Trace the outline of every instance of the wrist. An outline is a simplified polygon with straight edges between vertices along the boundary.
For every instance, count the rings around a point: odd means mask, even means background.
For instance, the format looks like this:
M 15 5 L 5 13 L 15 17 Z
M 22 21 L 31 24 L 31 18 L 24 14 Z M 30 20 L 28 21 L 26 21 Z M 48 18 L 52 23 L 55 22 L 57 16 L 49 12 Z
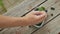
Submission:
M 19 26 L 26 26 L 26 18 L 22 17 L 17 17 L 19 18 L 15 18 L 15 23 Z

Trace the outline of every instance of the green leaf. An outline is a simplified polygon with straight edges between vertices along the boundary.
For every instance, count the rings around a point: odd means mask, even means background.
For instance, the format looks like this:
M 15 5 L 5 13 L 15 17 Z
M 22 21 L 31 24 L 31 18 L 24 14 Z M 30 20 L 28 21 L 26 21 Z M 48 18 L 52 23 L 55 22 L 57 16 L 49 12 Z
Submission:
M 5 12 L 7 12 L 7 11 L 4 5 L 3 0 L 0 0 L 0 6 L 2 10 L 3 14 Z
M 5 5 L 3 4 L 3 0 L 0 0 L 0 6 L 1 6 Z
M 44 11 L 45 9 L 45 7 L 39 7 L 35 10 L 40 11 Z

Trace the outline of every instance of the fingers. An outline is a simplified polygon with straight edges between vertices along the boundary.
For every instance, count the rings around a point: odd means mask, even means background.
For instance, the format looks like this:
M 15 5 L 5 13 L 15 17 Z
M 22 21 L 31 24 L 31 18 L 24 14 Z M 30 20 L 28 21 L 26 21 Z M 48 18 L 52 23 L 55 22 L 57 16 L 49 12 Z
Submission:
M 34 11 L 34 15 L 37 15 L 35 16 L 40 18 L 48 15 L 46 13 L 45 11 L 38 12 L 40 11 L 36 11 L 35 13 Z
M 36 24 L 37 24 L 44 20 L 47 16 L 47 15 L 45 11 L 33 11 L 29 13 L 25 16 L 24 20 L 25 18 L 26 22 L 27 23 L 31 25 Z
M 44 11 L 31 11 L 33 12 L 29 12 L 34 15 L 39 15 L 47 13 Z
M 40 14 L 42 12 L 40 11 L 33 11 L 29 13 L 36 14 Z
M 29 13 L 31 14 L 37 18 L 37 19 L 46 18 L 47 17 L 47 13 L 44 11 L 33 11 Z
M 35 13 L 36 16 L 35 17 L 39 23 L 40 22 L 43 21 L 47 16 L 46 12 L 42 11 L 40 12 Z M 38 14 L 38 15 L 37 16 L 37 14 Z

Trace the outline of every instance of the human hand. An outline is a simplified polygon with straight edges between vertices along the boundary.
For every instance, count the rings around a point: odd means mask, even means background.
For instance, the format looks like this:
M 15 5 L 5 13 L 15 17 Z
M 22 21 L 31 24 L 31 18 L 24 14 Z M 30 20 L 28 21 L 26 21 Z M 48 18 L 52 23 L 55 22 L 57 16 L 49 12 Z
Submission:
M 46 12 L 42 11 L 33 11 L 24 16 L 25 21 L 27 25 L 34 25 L 39 23 L 43 21 L 47 16 Z

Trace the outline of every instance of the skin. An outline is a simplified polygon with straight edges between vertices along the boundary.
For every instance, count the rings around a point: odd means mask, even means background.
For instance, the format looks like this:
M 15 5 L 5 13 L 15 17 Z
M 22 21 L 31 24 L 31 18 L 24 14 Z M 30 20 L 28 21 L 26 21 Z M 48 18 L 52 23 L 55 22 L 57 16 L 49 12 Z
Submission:
M 0 27 L 3 28 L 10 27 L 23 26 L 28 26 L 37 24 L 44 20 L 47 16 L 46 12 L 42 11 L 33 11 L 29 13 L 23 17 L 12 17 L 0 15 Z

